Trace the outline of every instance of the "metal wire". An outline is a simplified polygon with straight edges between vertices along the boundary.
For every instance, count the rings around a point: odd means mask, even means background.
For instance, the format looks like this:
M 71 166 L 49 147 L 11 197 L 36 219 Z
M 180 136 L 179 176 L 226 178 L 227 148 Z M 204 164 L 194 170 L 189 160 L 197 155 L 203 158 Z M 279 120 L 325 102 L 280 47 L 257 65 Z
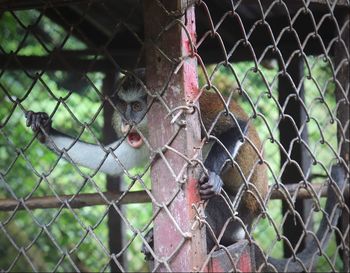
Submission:
M 188 1 L 187 7 L 195 5 L 197 31 L 194 36 L 188 28 L 187 9 L 169 9 L 164 1 L 154 1 L 167 20 L 154 40 L 148 37 L 144 22 L 155 18 L 144 18 L 145 8 L 137 1 L 50 1 L 46 4 L 36 1 L 0 4 L 0 100 L 0 272 L 27 271 L 176 271 L 175 263 L 198 229 L 205 230 L 202 240 L 212 239 L 214 246 L 204 252 L 200 266 L 192 271 L 214 270 L 212 259 L 221 255 L 225 257 L 230 271 L 245 271 L 241 256 L 247 255 L 253 258 L 251 270 L 261 271 L 277 269 L 269 263 L 269 258 L 291 257 L 290 264 L 297 260 L 305 271 L 349 271 L 349 130 L 349 66 L 350 60 L 349 45 L 350 1 L 259 1 Z M 149 95 L 147 117 L 163 110 L 162 123 L 167 122 L 161 146 L 155 146 L 154 128 L 149 128 L 149 132 L 139 131 L 150 154 L 149 161 L 139 168 L 128 170 L 122 164 L 123 160 L 114 153 L 126 140 L 125 136 L 117 146 L 107 146 L 102 141 L 102 124 L 108 120 L 102 114 L 119 111 L 113 101 L 122 87 L 116 74 L 138 77 L 133 69 L 146 66 L 150 47 L 154 49 L 153 59 L 171 66 L 156 90 L 141 78 L 136 80 Z M 217 215 L 226 213 L 221 225 L 212 222 L 206 213 L 210 207 L 208 202 L 190 202 L 185 189 L 190 183 L 189 170 L 209 175 L 205 163 L 205 147 L 208 142 L 216 143 L 228 158 L 223 167 L 223 175 L 228 167 L 233 167 L 241 184 L 234 189 L 226 187 L 216 196 L 223 207 L 218 209 Z M 74 136 L 70 146 L 53 153 L 38 141 L 40 135 L 25 127 L 25 116 L 29 111 L 46 112 L 54 128 Z M 79 141 L 93 143 L 105 153 L 95 170 L 89 170 L 77 164 L 68 151 Z M 180 87 L 173 89 L 174 82 L 182 83 L 181 72 L 192 59 L 197 63 L 198 82 L 197 95 L 174 102 L 170 93 L 183 92 Z M 105 178 L 99 170 L 109 158 L 122 167 L 125 180 L 117 193 L 106 191 Z M 237 157 L 231 155 L 219 135 L 228 124 L 236 128 L 244 144 Z M 161 197 L 154 190 L 154 181 L 150 181 L 149 170 L 160 161 L 174 187 L 159 190 L 167 193 Z M 175 239 L 171 249 L 162 257 L 157 248 L 166 240 L 164 231 L 154 228 L 154 244 L 146 233 L 161 221 L 167 221 Z M 168 53 L 169 47 L 164 47 L 164 39 L 176 34 L 176 29 L 182 32 L 188 46 L 180 56 Z M 191 203 L 193 223 L 188 231 L 173 210 L 180 198 Z M 232 103 L 238 103 L 247 115 L 246 126 L 256 128 L 261 145 L 239 125 L 240 114 L 231 110 Z M 234 223 L 241 227 L 246 241 L 239 241 L 235 248 L 225 242 L 226 231 Z M 178 141 L 195 127 L 202 133 L 195 145 L 184 152 Z M 346 184 L 339 189 L 331 174 L 332 165 L 341 164 L 345 170 Z M 237 213 L 241 206 L 256 205 L 258 213 L 249 228 L 245 222 L 247 216 Z M 310 244 L 317 246 L 310 263 L 304 263 L 297 254 Z M 201 100 L 208 94 L 213 98 L 212 107 L 220 109 L 209 118 Z M 265 169 L 269 186 L 267 191 L 255 184 L 261 166 Z M 322 217 L 326 219 L 328 232 L 333 234 L 326 246 L 326 234 L 316 234 Z M 325 203 L 331 189 L 337 200 L 331 213 L 326 212 Z M 109 242 L 117 230 L 121 230 L 120 246 L 116 252 Z M 119 220 L 118 226 L 112 226 L 108 221 L 111 210 Z M 250 153 L 253 160 L 246 169 L 244 152 Z M 145 261 L 140 249 L 145 249 L 153 261 Z M 342 214 L 337 223 L 332 220 L 341 208 Z M 188 122 L 197 114 L 199 119 Z M 197 253 L 197 249 L 191 249 L 190 253 Z

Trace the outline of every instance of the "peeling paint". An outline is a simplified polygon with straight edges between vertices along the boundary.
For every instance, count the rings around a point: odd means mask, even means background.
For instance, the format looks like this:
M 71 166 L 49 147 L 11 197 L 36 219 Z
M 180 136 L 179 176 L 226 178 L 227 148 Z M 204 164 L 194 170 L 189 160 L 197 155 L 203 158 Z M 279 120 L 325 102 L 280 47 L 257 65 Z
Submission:
M 176 85 L 172 87 L 172 90 L 174 94 L 178 96 L 181 95 L 182 92 L 180 91 L 182 91 L 180 86 L 178 85 Z

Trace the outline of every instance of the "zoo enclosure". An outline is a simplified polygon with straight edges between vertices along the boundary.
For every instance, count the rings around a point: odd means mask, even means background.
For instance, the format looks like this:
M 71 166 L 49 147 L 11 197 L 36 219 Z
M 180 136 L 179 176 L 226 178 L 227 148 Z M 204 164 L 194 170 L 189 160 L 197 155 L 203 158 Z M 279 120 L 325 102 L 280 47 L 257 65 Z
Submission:
M 276 228 L 275 245 L 283 232 L 284 254 L 287 258 L 305 246 L 305 229 L 313 233 L 313 220 L 320 198 L 325 195 L 329 169 L 336 159 L 348 169 L 349 149 L 349 3 L 345 1 L 237 1 L 219 5 L 212 1 L 197 1 L 195 5 L 196 19 L 192 8 L 187 9 L 189 3 L 145 2 L 143 6 L 136 2 L 90 1 L 18 1 L 2 3 L 3 13 L 16 22 L 16 28 L 25 30 L 23 39 L 9 50 L 2 40 L 0 61 L 2 65 L 2 94 L 8 110 L 1 113 L 1 142 L 13 150 L 5 155 L 9 163 L 2 166 L 1 181 L 4 191 L 0 205 L 3 210 L 12 211 L 3 215 L 0 229 L 17 253 L 5 269 L 14 269 L 22 256 L 35 271 L 32 252 L 36 244 L 40 245 L 40 234 L 46 234 L 53 243 L 57 240 L 48 227 L 37 221 L 33 221 L 40 231 L 21 247 L 9 229 L 21 209 L 31 217 L 35 208 L 57 208 L 54 219 L 58 219 L 63 208 L 67 208 L 77 223 L 79 218 L 74 209 L 89 205 L 106 204 L 108 209 L 102 214 L 108 214 L 110 249 L 102 248 L 114 271 L 126 271 L 125 257 L 136 237 L 144 242 L 144 235 L 152 223 L 155 229 L 155 268 L 175 271 L 187 268 L 199 270 L 213 265 L 213 252 L 206 253 L 203 237 L 204 220 L 198 195 L 194 195 L 195 173 L 187 172 L 195 160 L 201 162 L 200 112 L 194 111 L 199 94 L 210 89 L 219 96 L 223 91 L 233 100 L 241 100 L 245 105 L 251 122 L 260 126 L 264 148 L 280 152 L 279 164 L 269 159 L 267 150 L 264 161 L 269 170 L 270 190 L 264 202 L 266 216 Z M 74 121 L 91 134 L 93 142 L 98 143 L 92 126 L 103 108 L 105 138 L 108 143 L 115 137 L 109 125 L 113 106 L 103 95 L 113 96 L 114 71 L 131 70 L 146 65 L 147 77 L 147 89 L 156 102 L 149 109 L 151 162 L 135 175 L 127 174 L 133 182 L 121 194 L 113 178 L 108 178 L 108 192 L 103 191 L 95 180 L 95 174 L 87 174 L 78 167 L 74 170 L 84 180 L 71 196 L 62 196 L 50 179 L 56 164 L 40 174 L 28 156 L 32 141 L 17 145 L 11 132 L 13 119 L 29 109 L 25 102 L 35 91 L 38 81 L 57 105 L 51 113 L 53 118 L 60 107 L 65 107 Z M 63 78 L 47 72 L 59 70 L 70 72 L 72 80 L 91 88 L 101 102 L 100 107 L 87 123 L 82 123 L 74 114 L 68 101 L 81 87 L 68 85 L 68 95 L 58 98 L 45 81 Z M 322 253 L 327 269 L 348 271 L 349 225 L 347 221 L 349 207 L 341 196 L 345 188 L 339 191 L 339 205 L 343 210 L 343 216 L 338 228 L 332 227 L 338 238 L 332 254 Z M 146 224 L 136 228 L 119 205 L 132 202 L 151 201 L 154 206 L 153 212 Z M 38 182 L 29 193 L 21 193 L 10 172 L 15 169 L 19 158 L 23 159 Z M 59 249 L 57 269 L 67 260 L 73 269 L 83 271 L 79 250 L 84 241 L 84 237 L 73 245 L 61 244 L 53 246 Z M 255 266 L 250 246 L 241 256 L 249 259 L 239 263 L 227 248 L 220 246 L 223 258 L 234 263 L 231 267 L 249 271 L 249 266 Z M 22 94 L 7 82 L 7 72 L 18 71 L 32 82 Z M 267 206 L 272 198 L 281 199 L 283 219 L 276 223 Z M 43 16 L 63 28 L 62 32 L 48 39 L 48 32 L 42 25 Z M 41 48 L 39 56 L 25 56 L 30 36 Z M 89 72 L 104 72 L 103 87 L 96 87 Z M 320 64 L 331 71 L 329 79 L 321 79 L 314 75 Z M 35 20 L 26 24 L 23 10 L 37 9 Z M 144 182 L 146 171 L 152 164 L 152 193 Z M 92 228 L 81 224 L 82 230 L 103 245 L 94 233 L 99 224 Z M 262 81 L 262 90 L 251 90 L 249 78 Z M 323 173 L 322 183 L 310 183 L 315 170 Z M 121 245 L 123 235 L 123 226 L 132 231 L 132 235 Z M 313 82 L 316 95 L 304 87 L 305 80 Z M 224 86 L 219 85 L 222 75 L 235 79 Z M 44 183 L 53 193 L 52 197 L 38 190 Z M 80 194 L 88 183 L 97 193 Z M 177 207 L 183 208 L 181 198 L 190 199 L 185 210 L 178 212 Z M 73 48 L 72 36 L 83 44 L 81 49 Z M 196 78 L 197 64 L 201 75 L 199 87 Z M 133 191 L 134 184 L 141 184 L 142 191 Z M 162 189 L 173 189 L 175 184 L 175 190 L 162 195 Z M 197 256 L 188 255 L 195 247 Z M 245 67 L 235 64 L 250 61 Z M 262 260 L 272 253 L 264 252 Z M 200 147 L 192 154 L 192 146 Z M 260 215 L 256 223 L 265 221 Z M 184 131 L 183 120 L 188 125 Z M 324 116 L 317 113 L 321 109 Z M 235 202 L 240 202 L 241 194 Z M 268 112 L 271 106 L 275 111 Z

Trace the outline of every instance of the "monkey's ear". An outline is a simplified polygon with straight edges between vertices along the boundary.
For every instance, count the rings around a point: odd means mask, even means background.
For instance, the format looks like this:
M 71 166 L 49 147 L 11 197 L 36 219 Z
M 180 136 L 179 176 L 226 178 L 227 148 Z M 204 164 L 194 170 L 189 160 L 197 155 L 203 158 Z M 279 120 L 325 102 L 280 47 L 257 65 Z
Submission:
M 144 83 L 145 83 L 145 68 L 138 68 L 134 70 L 133 69 L 133 74 L 140 80 Z
M 113 93 L 112 97 L 122 88 L 125 90 L 130 90 L 128 89 L 140 86 L 139 81 L 142 81 L 144 85 L 145 83 L 146 85 L 145 74 L 145 68 L 137 68 L 132 71 L 128 72 L 120 73 L 120 70 L 116 71 L 115 76 L 115 80 L 113 84 Z
M 124 77 L 120 79 L 121 84 L 123 89 L 125 90 L 136 89 L 141 87 L 140 81 L 144 83 L 142 84 L 145 84 L 145 68 L 139 68 L 132 71 L 126 73 Z

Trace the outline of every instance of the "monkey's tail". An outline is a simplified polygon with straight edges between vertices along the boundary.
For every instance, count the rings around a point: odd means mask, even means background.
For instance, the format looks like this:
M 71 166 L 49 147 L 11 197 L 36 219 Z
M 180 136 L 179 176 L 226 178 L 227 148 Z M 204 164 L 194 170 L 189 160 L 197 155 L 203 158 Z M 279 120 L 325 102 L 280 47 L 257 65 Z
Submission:
M 306 248 L 296 255 L 289 258 L 277 259 L 270 257 L 267 261 L 274 266 L 278 272 L 300 272 L 305 271 L 307 272 L 312 271 L 312 267 L 317 261 L 318 257 L 322 255 L 324 250 L 328 244 L 328 242 L 332 233 L 332 227 L 336 225 L 342 210 L 338 203 L 343 203 L 342 196 L 342 192 L 346 179 L 346 170 L 339 164 L 332 166 L 331 179 L 328 187 L 326 204 L 324 209 L 324 213 L 319 228 L 316 233 L 316 238 L 313 238 L 310 243 L 307 244 Z

